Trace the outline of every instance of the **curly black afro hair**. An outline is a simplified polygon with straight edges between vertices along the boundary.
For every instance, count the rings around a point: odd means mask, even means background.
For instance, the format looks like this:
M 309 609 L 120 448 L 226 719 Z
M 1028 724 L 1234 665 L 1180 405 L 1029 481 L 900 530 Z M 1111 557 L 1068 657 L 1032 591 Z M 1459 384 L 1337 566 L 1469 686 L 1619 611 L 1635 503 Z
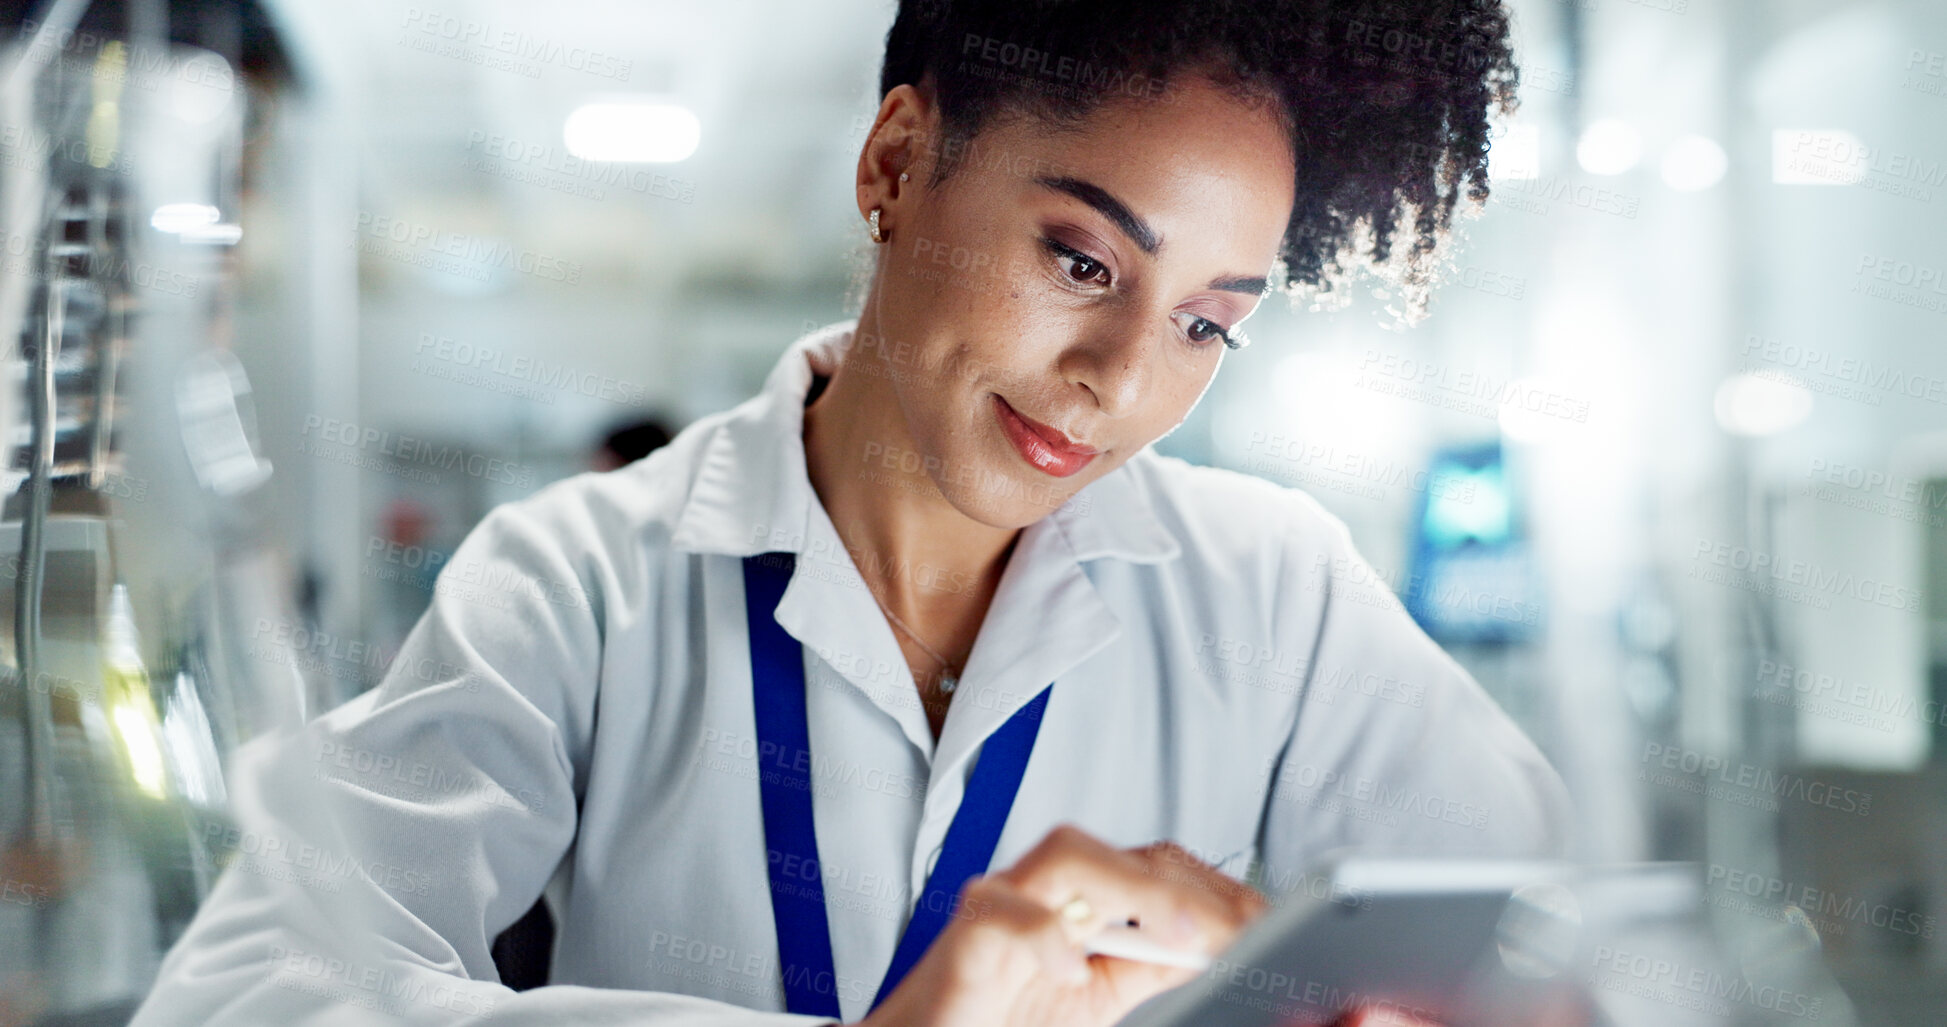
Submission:
M 1028 114 L 1053 123 L 1075 123 L 1106 101 L 1143 98 L 1166 102 L 1184 74 L 1204 75 L 1245 100 L 1274 104 L 1291 136 L 1296 168 L 1296 201 L 1280 250 L 1284 292 L 1323 307 L 1343 305 L 1345 280 L 1362 269 L 1398 285 L 1406 322 L 1423 317 L 1460 194 L 1477 206 L 1488 198 L 1489 115 L 1513 113 L 1518 75 L 1509 44 L 1509 13 L 1498 0 L 901 0 L 886 42 L 880 97 L 904 82 L 931 93 L 941 116 L 940 158 L 930 185 L 942 182 L 964 161 L 980 128 L 996 118 Z

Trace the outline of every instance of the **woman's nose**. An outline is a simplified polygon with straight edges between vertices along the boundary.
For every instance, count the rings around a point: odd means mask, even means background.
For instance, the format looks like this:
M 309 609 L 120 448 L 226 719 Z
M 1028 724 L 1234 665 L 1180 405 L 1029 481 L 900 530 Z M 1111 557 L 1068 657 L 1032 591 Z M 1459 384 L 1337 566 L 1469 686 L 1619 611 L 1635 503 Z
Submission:
M 1152 342 L 1135 317 L 1111 317 L 1090 325 L 1084 335 L 1065 358 L 1065 372 L 1069 381 L 1087 388 L 1102 412 L 1112 417 L 1122 417 L 1135 410 L 1143 394 L 1149 372 Z

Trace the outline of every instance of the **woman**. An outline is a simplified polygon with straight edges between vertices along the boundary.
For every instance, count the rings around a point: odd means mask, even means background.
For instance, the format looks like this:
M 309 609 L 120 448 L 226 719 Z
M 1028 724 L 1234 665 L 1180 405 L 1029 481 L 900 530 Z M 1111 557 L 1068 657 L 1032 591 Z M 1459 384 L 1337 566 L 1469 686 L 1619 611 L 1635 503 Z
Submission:
M 859 318 L 800 338 L 751 401 L 692 425 L 651 457 L 611 473 L 582 475 L 492 513 L 463 545 L 386 681 L 249 765 L 241 857 L 170 958 L 137 1023 L 322 1023 L 354 1004 L 407 1022 L 1106 1024 L 1192 972 L 1086 951 L 1110 927 L 1214 954 L 1266 905 L 1262 896 L 1309 887 L 1303 872 L 1328 851 L 1539 856 L 1564 851 L 1566 794 L 1532 744 L 1380 588 L 1337 521 L 1301 492 L 1159 456 L 1149 444 L 1184 422 L 1279 270 L 1294 287 L 1322 291 L 1354 263 L 1391 263 L 1416 304 L 1459 191 L 1483 195 L 1487 108 L 1511 95 L 1506 15 L 1495 3 L 1037 3 L 903 2 L 888 38 L 879 112 L 857 162 L 857 201 L 878 255 Z M 488 946 L 545 888 L 559 926 L 550 985 L 516 994 L 498 984 Z

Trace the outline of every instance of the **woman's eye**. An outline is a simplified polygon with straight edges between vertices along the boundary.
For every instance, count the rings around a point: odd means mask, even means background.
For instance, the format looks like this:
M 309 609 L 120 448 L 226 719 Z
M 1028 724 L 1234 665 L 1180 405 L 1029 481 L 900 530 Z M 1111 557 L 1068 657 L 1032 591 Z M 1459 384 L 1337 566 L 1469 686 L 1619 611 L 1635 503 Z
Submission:
M 1232 349 L 1237 349 L 1242 345 L 1233 338 L 1227 329 L 1205 318 L 1192 316 L 1189 326 L 1185 330 L 1191 342 L 1199 346 L 1206 345 L 1216 339 L 1221 339 L 1226 346 Z
M 1067 276 L 1079 283 L 1108 284 L 1105 266 L 1087 255 L 1050 238 L 1043 238 L 1043 243 Z

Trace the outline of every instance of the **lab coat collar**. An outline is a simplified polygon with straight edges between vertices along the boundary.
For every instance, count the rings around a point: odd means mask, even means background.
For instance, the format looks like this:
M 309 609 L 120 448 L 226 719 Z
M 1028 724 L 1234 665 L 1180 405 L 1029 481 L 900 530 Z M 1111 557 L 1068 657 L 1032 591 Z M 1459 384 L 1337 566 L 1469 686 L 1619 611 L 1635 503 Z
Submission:
M 815 374 L 830 374 L 850 344 L 856 320 L 845 320 L 813 330 L 793 342 L 770 372 L 760 393 L 733 410 L 707 440 L 690 494 L 677 522 L 671 545 L 683 551 L 744 556 L 769 551 L 803 552 L 810 511 L 817 500 L 809 481 L 802 434 L 803 406 Z M 1141 563 L 1158 563 L 1180 556 L 1180 545 L 1157 519 L 1148 494 L 1128 463 L 1090 484 L 1045 518 L 1067 538 L 1067 556 L 1079 562 L 1106 557 Z M 1155 459 L 1147 448 L 1130 461 Z

